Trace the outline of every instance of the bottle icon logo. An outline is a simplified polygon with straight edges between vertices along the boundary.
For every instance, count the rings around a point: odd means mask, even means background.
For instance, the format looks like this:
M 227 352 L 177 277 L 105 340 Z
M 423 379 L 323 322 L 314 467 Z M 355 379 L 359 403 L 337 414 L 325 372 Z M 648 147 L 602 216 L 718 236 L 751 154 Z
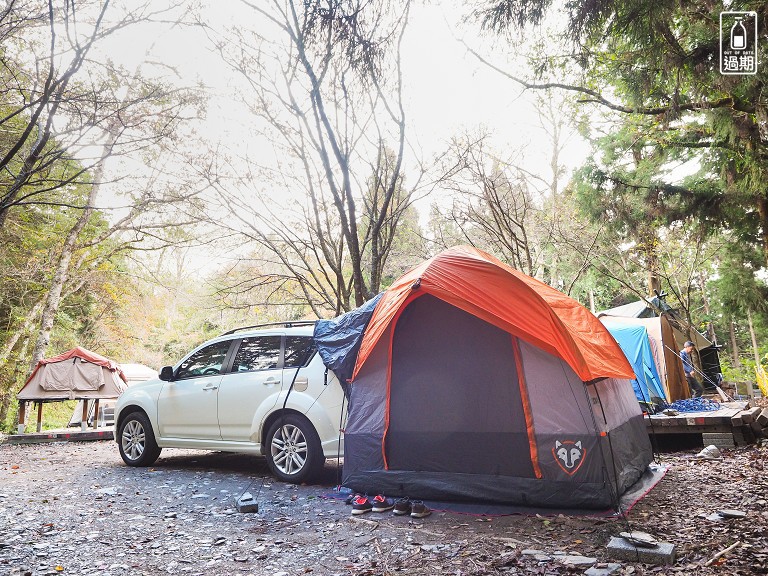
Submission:
M 756 74 L 759 63 L 758 52 L 758 17 L 756 11 L 726 11 L 720 13 L 720 34 L 719 39 L 720 73 L 724 75 L 737 75 Z
M 746 47 L 747 32 L 741 18 L 737 18 L 731 29 L 730 46 L 732 50 L 744 50 Z

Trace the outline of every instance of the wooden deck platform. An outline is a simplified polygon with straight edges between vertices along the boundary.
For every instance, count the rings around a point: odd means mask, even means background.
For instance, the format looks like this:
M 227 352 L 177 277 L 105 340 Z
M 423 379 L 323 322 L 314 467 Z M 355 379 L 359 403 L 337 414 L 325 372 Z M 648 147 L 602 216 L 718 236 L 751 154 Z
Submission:
M 84 431 L 72 428 L 60 430 L 52 430 L 41 432 L 14 434 L 3 437 L 0 443 L 13 444 L 31 444 L 62 441 L 72 441 L 76 442 L 81 441 L 114 440 L 114 431 L 112 427 L 100 428 L 95 430 L 91 429 Z
M 757 407 L 751 407 L 747 401 L 722 403 L 720 409 L 716 411 L 680 413 L 672 416 L 661 414 L 656 414 L 646 418 L 646 426 L 649 434 L 661 435 L 674 434 L 701 434 L 704 446 L 713 444 L 719 447 L 731 447 L 752 444 L 759 438 L 768 437 L 768 409 Z

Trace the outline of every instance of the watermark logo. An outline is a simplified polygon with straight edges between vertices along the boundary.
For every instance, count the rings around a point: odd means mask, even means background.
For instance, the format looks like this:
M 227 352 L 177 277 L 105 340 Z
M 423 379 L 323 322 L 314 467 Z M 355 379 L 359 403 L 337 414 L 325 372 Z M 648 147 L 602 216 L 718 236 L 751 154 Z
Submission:
M 720 12 L 720 73 L 726 75 L 743 75 L 756 74 L 758 62 L 757 57 L 757 44 L 758 40 L 757 27 L 757 14 L 753 11 Z

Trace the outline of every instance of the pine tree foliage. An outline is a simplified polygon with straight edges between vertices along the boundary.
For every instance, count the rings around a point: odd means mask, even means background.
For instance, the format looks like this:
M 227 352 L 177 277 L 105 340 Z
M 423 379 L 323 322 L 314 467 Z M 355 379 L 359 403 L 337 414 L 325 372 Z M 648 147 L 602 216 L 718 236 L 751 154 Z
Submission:
M 572 45 L 571 70 L 578 69 L 582 81 L 569 84 L 556 76 L 564 70 L 545 54 L 536 68 L 540 77 L 533 87 L 555 84 L 579 94 L 582 103 L 589 103 L 605 113 L 604 122 L 613 125 L 606 137 L 598 138 L 592 130 L 600 154 L 581 173 L 582 181 L 593 189 L 593 197 L 585 200 L 589 210 L 614 214 L 621 226 L 632 227 L 649 220 L 661 223 L 681 222 L 694 217 L 704 228 L 733 230 L 740 240 L 761 246 L 768 263 L 768 197 L 763 183 L 768 175 L 768 99 L 762 89 L 767 71 L 763 65 L 755 76 L 726 76 L 719 73 L 720 32 L 718 19 L 723 6 L 712 1 L 601 1 L 564 3 L 569 25 L 561 33 Z M 484 27 L 496 32 L 538 24 L 551 1 L 516 2 L 511 0 L 481 6 L 478 13 Z M 748 2 L 738 9 L 756 11 L 758 36 L 765 35 L 768 3 Z M 671 168 L 685 164 L 696 167 L 695 173 L 680 177 Z M 765 46 L 761 46 L 759 60 L 765 61 Z

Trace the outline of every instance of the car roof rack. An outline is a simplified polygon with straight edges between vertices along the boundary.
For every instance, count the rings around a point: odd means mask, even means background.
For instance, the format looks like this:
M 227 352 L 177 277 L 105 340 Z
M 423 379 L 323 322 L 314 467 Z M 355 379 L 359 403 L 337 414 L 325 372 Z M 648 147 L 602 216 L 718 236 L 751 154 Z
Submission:
M 308 321 L 287 321 L 267 323 L 260 324 L 236 328 L 222 333 L 221 336 L 229 335 L 241 331 L 262 328 L 279 326 L 280 327 L 290 328 L 300 326 L 306 326 L 313 325 L 318 321 L 314 320 Z

